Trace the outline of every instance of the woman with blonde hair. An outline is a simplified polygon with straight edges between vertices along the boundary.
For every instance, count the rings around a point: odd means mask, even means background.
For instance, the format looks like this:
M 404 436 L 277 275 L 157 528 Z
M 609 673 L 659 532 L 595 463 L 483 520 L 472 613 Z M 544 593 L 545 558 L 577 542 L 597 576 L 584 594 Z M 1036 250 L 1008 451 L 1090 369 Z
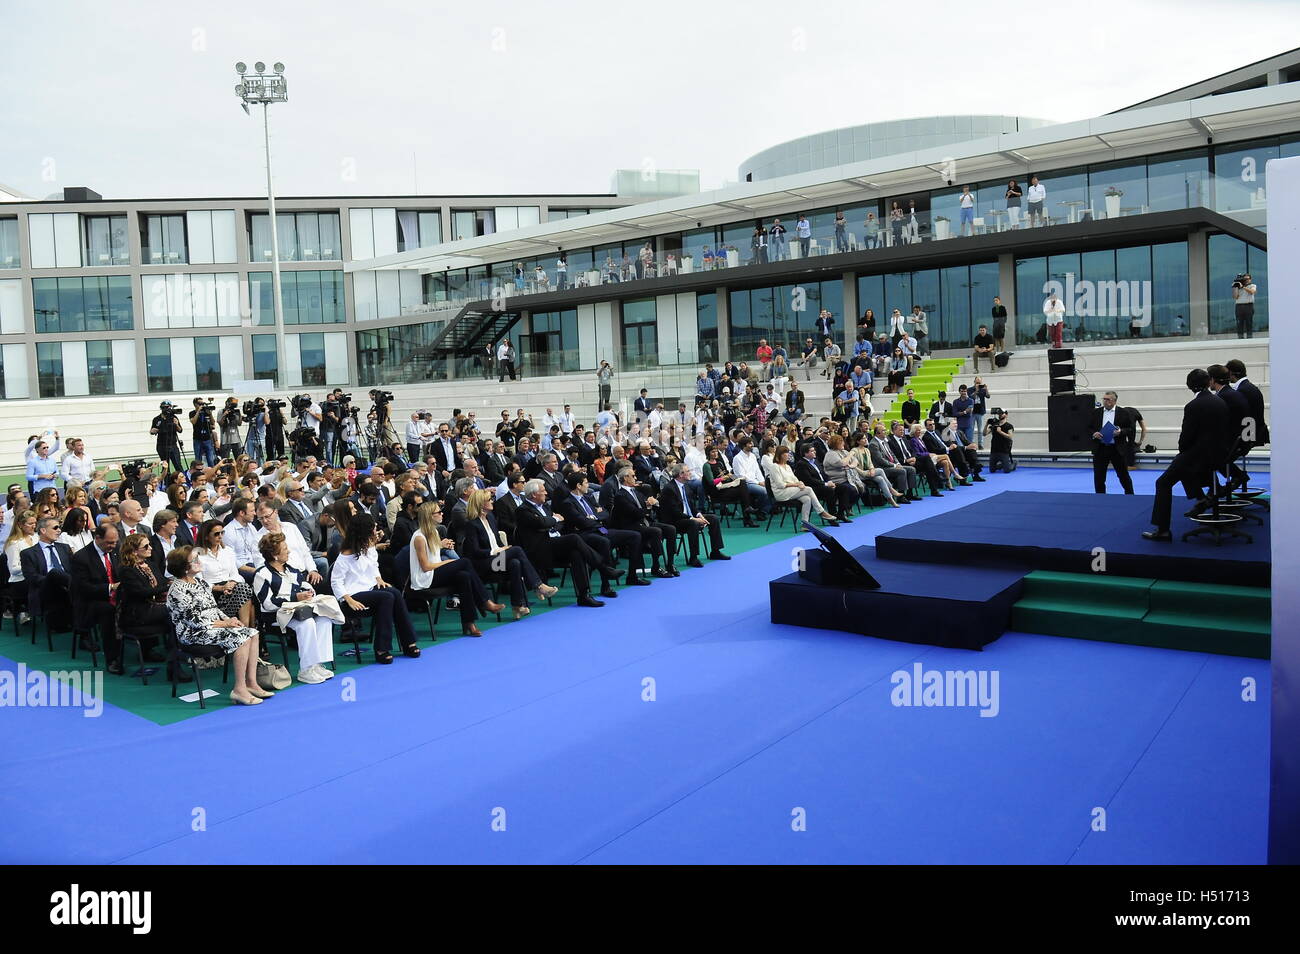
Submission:
M 467 559 L 471 561 L 481 577 L 495 572 L 503 573 L 509 585 L 515 620 L 531 613 L 524 591 L 531 590 L 542 600 L 550 598 L 558 590 L 543 581 L 522 548 L 509 545 L 498 528 L 492 512 L 494 508 L 494 492 L 490 490 L 474 490 L 467 499 L 467 520 L 463 533 L 462 545 Z
M 7 560 L 9 576 L 8 596 L 15 605 L 27 606 L 28 585 L 23 576 L 20 556 L 23 550 L 36 545 L 37 541 L 36 527 L 38 519 L 35 510 L 30 509 L 14 514 L 11 528 L 2 550 Z M 18 619 L 19 625 L 24 624 L 31 618 L 26 611 L 20 611 Z
M 851 449 L 845 450 L 845 438 L 837 433 L 829 438 L 828 445 L 829 449 L 823 462 L 823 466 L 829 479 L 836 482 L 846 481 L 859 491 L 860 495 L 864 494 L 867 480 L 873 482 L 891 507 L 898 508 L 897 498 L 903 498 L 891 485 L 882 471 L 872 466 L 869 461 L 864 466 L 861 445 L 865 440 L 865 435 L 859 435 L 862 439 Z
M 776 448 L 769 470 L 770 481 L 775 498 L 778 502 L 799 501 L 801 506 L 801 522 L 807 522 L 813 509 L 826 521 L 833 526 L 838 525 L 838 520 L 823 507 L 812 488 L 797 480 L 789 463 L 791 451 L 788 447 L 781 445 Z
M 410 544 L 410 586 L 413 592 L 419 593 L 434 587 L 449 587 L 458 592 L 463 635 L 474 636 L 482 635 L 475 623 L 476 611 L 487 613 L 498 613 L 504 606 L 491 600 L 490 594 L 470 561 L 457 557 L 453 541 L 445 534 L 442 523 L 443 518 L 441 504 L 434 499 L 421 505 L 417 511 L 418 530 L 413 534 Z

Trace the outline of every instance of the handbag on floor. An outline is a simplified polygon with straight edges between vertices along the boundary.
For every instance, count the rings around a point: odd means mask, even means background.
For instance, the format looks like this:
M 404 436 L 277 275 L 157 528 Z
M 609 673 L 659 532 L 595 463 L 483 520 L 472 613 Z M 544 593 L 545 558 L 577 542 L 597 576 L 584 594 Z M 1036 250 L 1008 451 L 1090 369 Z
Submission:
M 275 664 L 259 659 L 257 665 L 257 683 L 264 691 L 271 691 L 287 689 L 291 684 L 292 680 L 288 670 L 285 666 Z

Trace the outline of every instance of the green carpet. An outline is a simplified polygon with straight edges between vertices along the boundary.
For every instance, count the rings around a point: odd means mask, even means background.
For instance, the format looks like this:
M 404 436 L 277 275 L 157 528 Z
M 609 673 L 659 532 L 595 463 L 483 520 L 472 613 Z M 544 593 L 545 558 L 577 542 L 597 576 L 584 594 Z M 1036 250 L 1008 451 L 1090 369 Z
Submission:
M 151 664 L 158 668 L 145 687 L 140 679 L 105 675 L 105 702 L 163 726 L 231 706 L 228 684 L 222 685 L 220 669 L 203 671 L 204 686 L 221 694 L 206 700 L 207 709 L 172 698 L 164 664 Z M 76 661 L 70 658 L 71 634 L 55 634 L 53 653 L 48 650 L 44 629 L 38 625 L 36 646 L 31 643 L 30 627 L 24 626 L 18 639 L 14 635 L 14 620 L 0 621 L 0 654 L 17 663 L 25 663 L 30 671 L 70 672 L 91 670 L 90 653 L 79 650 Z M 724 529 L 725 552 L 733 556 L 795 536 L 789 517 L 782 529 L 774 520 L 771 530 L 745 529 L 738 519 Z M 438 621 L 436 642 L 430 643 L 430 624 L 425 612 L 410 614 L 425 655 L 460 637 L 459 612 L 443 608 Z M 534 602 L 530 617 L 517 623 L 527 627 L 531 618 L 575 603 L 576 598 L 570 581 L 552 599 L 550 604 Z M 340 640 L 336 628 L 335 671 L 342 674 L 374 662 L 368 643 L 363 645 L 365 656 L 360 664 L 341 654 L 351 645 Z M 516 625 L 507 607 L 499 624 L 492 616 L 477 621 L 485 635 L 500 625 Z M 683 575 L 704 571 L 686 566 L 684 555 L 675 561 Z M 287 691 L 310 691 L 319 687 L 300 684 L 295 680 Z M 272 661 L 284 662 L 279 646 L 270 647 Z M 128 673 L 136 669 L 129 646 L 125 665 Z M 290 650 L 290 675 L 296 675 L 297 658 Z M 193 682 L 179 686 L 180 694 L 195 692 Z M 655 579 L 653 586 L 671 588 L 672 581 Z M 598 615 L 598 609 L 583 611 Z M 553 582 L 559 582 L 558 570 Z
M 1035 571 L 1026 576 L 1023 596 L 1013 607 L 1012 628 L 1022 632 L 1269 659 L 1271 636 L 1271 590 L 1259 588 L 1209 585 L 1112 576 Z

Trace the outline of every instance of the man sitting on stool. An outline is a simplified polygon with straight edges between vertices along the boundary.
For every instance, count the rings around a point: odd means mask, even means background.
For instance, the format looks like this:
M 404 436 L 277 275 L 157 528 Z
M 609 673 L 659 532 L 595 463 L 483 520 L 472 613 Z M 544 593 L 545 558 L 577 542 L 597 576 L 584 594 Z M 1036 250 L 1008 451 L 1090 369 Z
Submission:
M 1164 473 L 1156 481 L 1156 494 L 1151 520 L 1156 529 L 1141 533 L 1145 539 L 1168 542 L 1173 540 L 1170 530 L 1173 486 L 1181 481 L 1188 497 L 1198 500 L 1187 516 L 1198 516 L 1208 508 L 1210 503 L 1204 496 L 1201 488 L 1210 482 L 1212 470 L 1221 462 L 1229 423 L 1227 405 L 1208 390 L 1210 376 L 1204 369 L 1193 369 L 1187 375 L 1187 387 L 1194 392 L 1194 398 L 1186 404 L 1178 444 L 1178 453 Z
M 1113 466 L 1125 494 L 1130 495 L 1135 492 L 1127 463 L 1128 445 L 1134 440 L 1136 425 L 1133 413 L 1130 409 L 1117 406 L 1117 393 L 1109 390 L 1103 395 L 1102 406 L 1094 409 L 1091 414 L 1089 427 L 1093 443 L 1092 451 L 1095 493 L 1106 494 L 1107 468 Z

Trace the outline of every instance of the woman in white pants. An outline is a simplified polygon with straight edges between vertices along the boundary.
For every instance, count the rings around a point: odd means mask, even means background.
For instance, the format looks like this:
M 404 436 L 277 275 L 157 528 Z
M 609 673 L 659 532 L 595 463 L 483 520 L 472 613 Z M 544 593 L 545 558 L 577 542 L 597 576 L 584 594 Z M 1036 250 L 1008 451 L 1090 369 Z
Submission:
M 256 600 L 262 611 L 274 616 L 284 603 L 310 598 L 316 594 L 306 581 L 307 571 L 288 566 L 289 548 L 283 533 L 270 533 L 260 538 L 259 549 L 266 563 L 254 574 L 253 587 Z M 326 617 L 314 615 L 306 619 L 291 619 L 287 626 L 296 635 L 300 662 L 298 681 L 309 684 L 317 684 L 333 677 L 334 673 L 322 664 L 333 661 L 333 622 Z
M 821 504 L 814 491 L 805 484 L 797 480 L 789 464 L 790 448 L 780 444 L 775 451 L 773 460 L 768 470 L 773 493 L 778 503 L 797 499 L 801 506 L 801 521 L 808 522 L 811 511 L 815 509 L 827 522 L 836 525 L 837 521 Z

